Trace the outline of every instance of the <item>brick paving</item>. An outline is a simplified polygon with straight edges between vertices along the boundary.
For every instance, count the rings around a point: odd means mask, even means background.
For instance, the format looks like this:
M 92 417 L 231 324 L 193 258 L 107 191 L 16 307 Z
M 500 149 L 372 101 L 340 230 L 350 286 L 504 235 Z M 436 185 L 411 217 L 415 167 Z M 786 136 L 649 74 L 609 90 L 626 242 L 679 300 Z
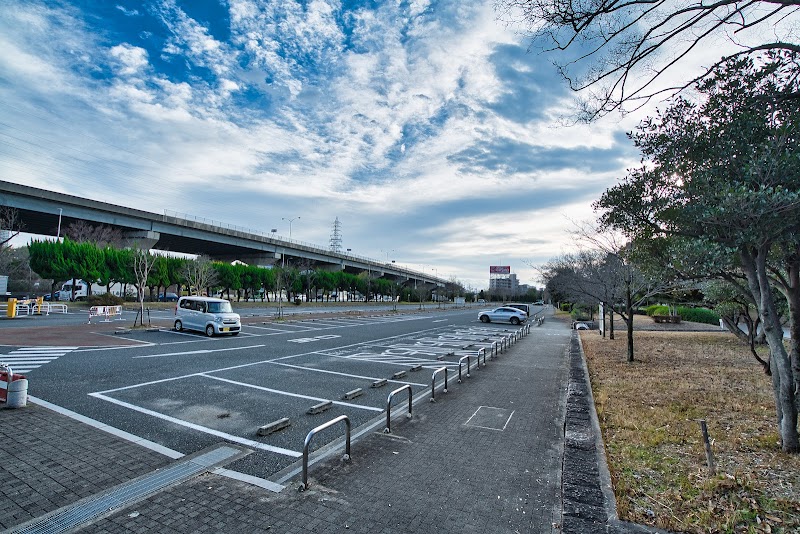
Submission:
M 437 402 L 416 404 L 412 421 L 393 419 L 393 434 L 372 433 L 353 443 L 351 462 L 343 462 L 336 454 L 310 468 L 310 489 L 298 492 L 299 478 L 292 479 L 280 494 L 209 472 L 169 488 L 81 528 L 80 533 L 167 532 L 394 533 L 399 532 L 518 533 L 585 532 L 645 532 L 649 529 L 616 521 L 604 487 L 602 459 L 592 419 L 590 393 L 577 340 L 561 322 L 548 321 L 462 384 L 451 385 L 449 394 L 437 393 Z M 171 459 L 39 406 L 31 405 L 19 410 L 0 410 L 0 478 L 0 528 L 9 528 L 169 464 Z M 474 416 L 482 405 L 493 417 L 477 420 Z

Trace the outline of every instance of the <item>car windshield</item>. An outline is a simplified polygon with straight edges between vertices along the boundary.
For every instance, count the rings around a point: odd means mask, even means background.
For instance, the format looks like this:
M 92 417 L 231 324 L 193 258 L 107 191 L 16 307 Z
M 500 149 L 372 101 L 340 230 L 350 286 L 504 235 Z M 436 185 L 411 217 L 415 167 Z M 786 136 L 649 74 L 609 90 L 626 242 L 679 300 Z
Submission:
M 213 313 L 232 313 L 232 308 L 229 302 L 208 302 L 208 312 Z

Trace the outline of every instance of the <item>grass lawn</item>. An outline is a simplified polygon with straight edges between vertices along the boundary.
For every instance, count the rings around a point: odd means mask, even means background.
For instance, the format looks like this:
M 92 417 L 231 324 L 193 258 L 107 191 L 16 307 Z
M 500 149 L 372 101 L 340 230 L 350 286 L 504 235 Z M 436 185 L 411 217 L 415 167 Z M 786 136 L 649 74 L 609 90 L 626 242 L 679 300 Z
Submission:
M 594 330 L 580 333 L 587 360 L 620 518 L 676 531 L 695 532 L 800 532 L 800 455 L 788 455 L 780 451 L 770 377 L 765 376 L 747 348 L 731 335 L 723 332 L 636 331 L 634 337 L 636 363 L 626 363 L 625 329 L 618 329 L 615 340 L 604 339 Z M 706 419 L 717 471 L 713 476 L 707 467 L 699 420 Z

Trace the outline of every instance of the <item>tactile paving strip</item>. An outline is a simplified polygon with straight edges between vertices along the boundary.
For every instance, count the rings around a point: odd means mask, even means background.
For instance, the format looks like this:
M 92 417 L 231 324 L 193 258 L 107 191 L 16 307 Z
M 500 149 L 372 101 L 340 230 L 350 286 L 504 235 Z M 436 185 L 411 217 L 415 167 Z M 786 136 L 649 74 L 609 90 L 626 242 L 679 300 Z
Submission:
M 244 452 L 240 449 L 225 445 L 221 445 L 213 450 L 182 460 L 152 473 L 127 482 L 36 519 L 12 529 L 7 532 L 45 534 L 65 532 L 74 529 L 114 510 L 121 509 L 145 498 L 171 485 L 181 482 L 223 463 L 227 463 Z

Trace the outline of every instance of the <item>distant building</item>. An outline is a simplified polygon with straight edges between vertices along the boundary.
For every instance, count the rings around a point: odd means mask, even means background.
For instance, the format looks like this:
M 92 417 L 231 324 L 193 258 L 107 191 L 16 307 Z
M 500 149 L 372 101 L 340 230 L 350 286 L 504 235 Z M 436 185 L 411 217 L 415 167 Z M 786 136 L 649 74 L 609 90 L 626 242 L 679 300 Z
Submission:
M 517 294 L 520 290 L 520 286 L 516 274 L 511 273 L 506 277 L 496 277 L 490 278 L 490 282 L 489 287 L 490 291 L 498 290 L 499 291 L 506 291 L 510 294 Z

